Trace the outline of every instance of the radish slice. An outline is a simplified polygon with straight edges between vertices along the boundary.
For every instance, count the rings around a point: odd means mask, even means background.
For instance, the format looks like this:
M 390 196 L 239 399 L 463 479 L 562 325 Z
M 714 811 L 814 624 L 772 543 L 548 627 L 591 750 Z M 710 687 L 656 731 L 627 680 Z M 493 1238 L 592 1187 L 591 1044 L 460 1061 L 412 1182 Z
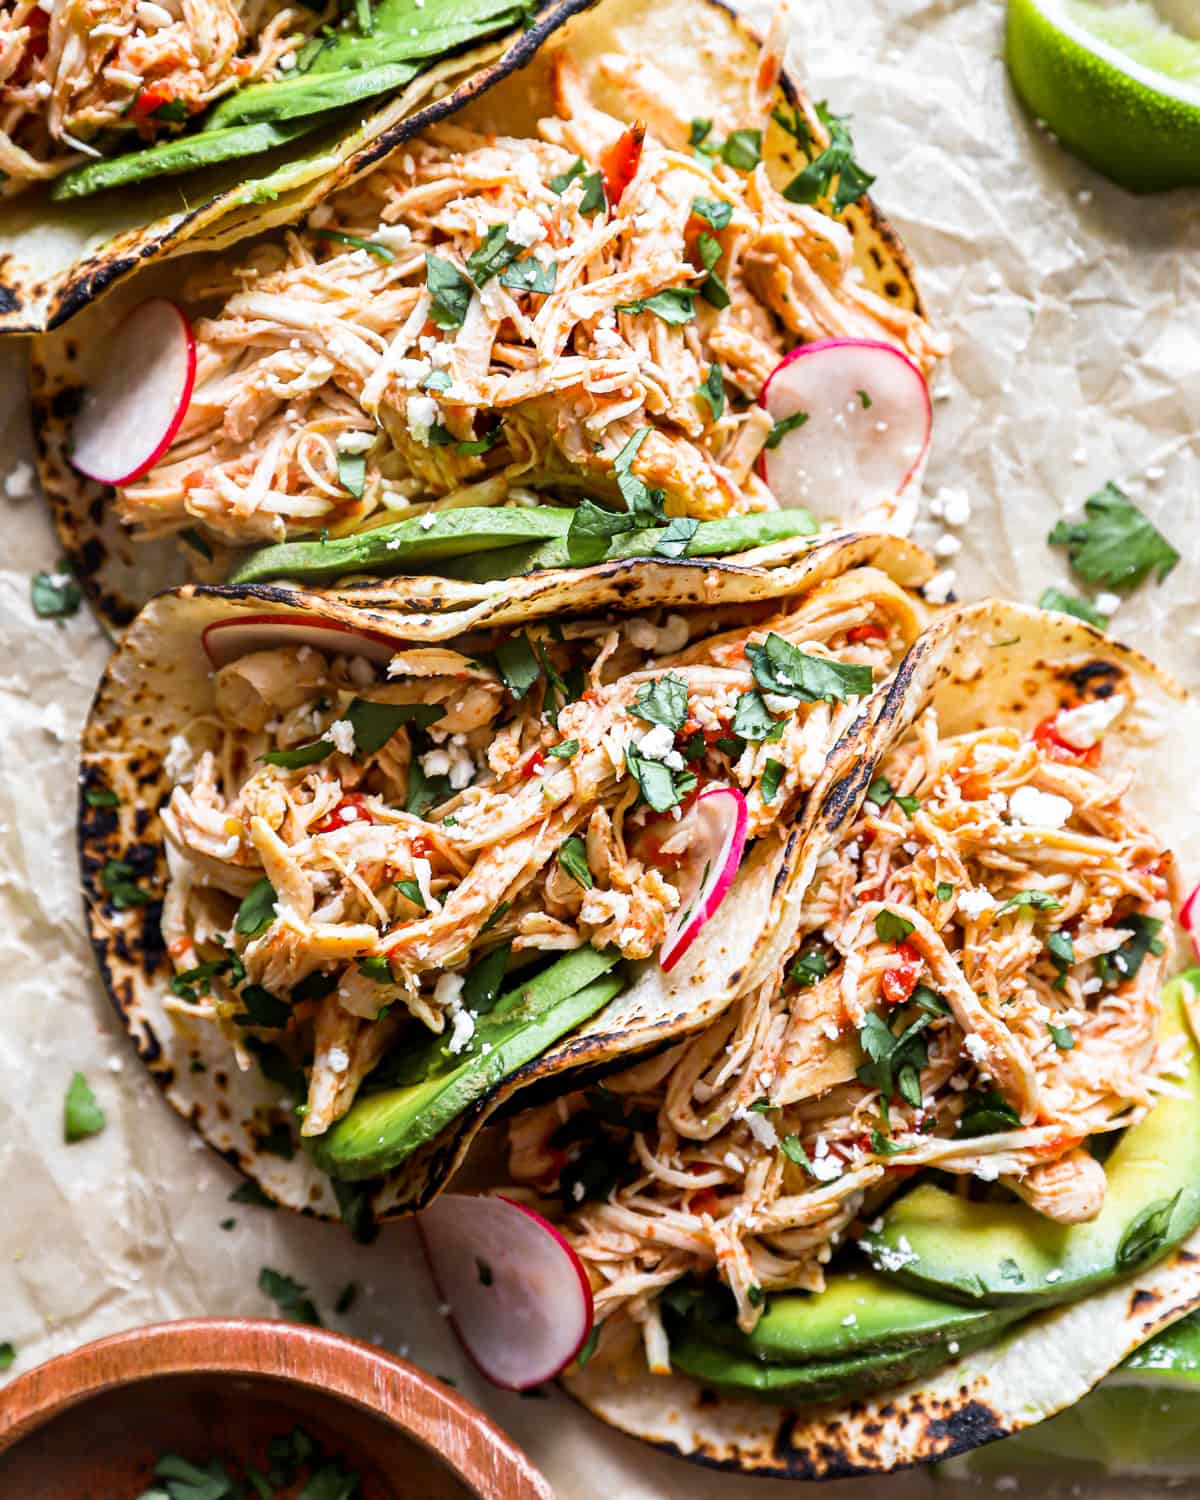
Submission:
M 501 1387 L 526 1390 L 554 1377 L 579 1353 L 593 1326 L 593 1302 L 590 1284 L 580 1259 L 560 1232 L 538 1213 L 503 1197 L 444 1194 L 417 1216 L 418 1231 L 438 1292 L 449 1306 L 452 1323 L 467 1354 L 484 1376 Z
M 271 614 L 243 616 L 215 622 L 207 627 L 202 634 L 202 645 L 214 667 L 219 668 L 242 655 L 279 646 L 309 646 L 321 652 L 360 655 L 377 662 L 387 662 L 399 649 L 398 644 L 382 633 L 372 632 L 329 621 L 315 622 L 310 614 Z
M 715 787 L 703 792 L 677 828 L 674 837 L 687 839 L 687 863 L 680 886 L 681 903 L 669 926 L 660 951 L 660 968 L 667 973 L 675 966 L 723 901 L 737 872 L 746 841 L 748 821 L 747 803 L 741 791 L 732 787 Z
M 1200 963 L 1200 885 L 1197 885 L 1188 897 L 1180 912 L 1179 921 L 1190 939 L 1195 957 Z
M 921 474 L 931 435 L 932 409 L 926 382 L 919 368 L 901 350 L 880 341 L 828 339 L 797 347 L 773 370 L 759 399 L 775 423 L 803 415 L 807 418 L 786 432 L 775 447 L 764 449 L 761 473 L 783 508 L 811 508 L 819 518 L 906 532 L 915 520 Z
M 120 324 L 106 347 L 102 373 L 92 382 L 74 424 L 71 462 L 80 473 L 102 483 L 121 486 L 140 478 L 162 457 L 179 429 L 191 398 L 196 374 L 196 346 L 191 324 L 181 308 L 166 298 L 152 298 L 138 305 Z

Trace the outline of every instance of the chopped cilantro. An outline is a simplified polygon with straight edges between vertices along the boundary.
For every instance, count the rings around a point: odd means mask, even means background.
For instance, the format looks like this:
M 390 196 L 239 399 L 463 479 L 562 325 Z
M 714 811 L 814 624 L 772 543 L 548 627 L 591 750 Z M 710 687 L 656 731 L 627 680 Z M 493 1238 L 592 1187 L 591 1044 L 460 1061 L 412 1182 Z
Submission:
M 653 548 L 654 555 L 666 558 L 678 558 L 685 555 L 689 545 L 699 529 L 699 521 L 690 517 L 671 517 L 665 531 Z
M 196 528 L 188 528 L 179 533 L 179 539 L 207 561 L 211 562 L 214 558 L 211 546 Z
M 111 905 L 118 911 L 148 904 L 152 899 L 150 894 L 135 884 L 135 872 L 130 862 L 119 860 L 109 860 L 101 870 L 100 881 L 102 888 L 107 894 Z
M 339 481 L 344 489 L 354 498 L 361 499 L 364 491 L 366 470 L 366 452 L 350 452 L 339 449 L 337 453 L 337 469 Z
M 940 902 L 944 902 L 949 900 L 953 897 L 955 888 L 951 882 L 939 882 L 935 888 L 936 899 Z
M 854 144 L 848 125 L 849 117 L 835 115 L 828 107 L 827 100 L 816 105 L 817 116 L 829 134 L 829 144 L 817 153 L 783 190 L 788 201 L 811 204 L 822 198 L 830 199 L 834 213 L 839 214 L 862 198 L 876 178 L 863 169 L 856 160 Z M 805 148 L 811 150 L 816 145 L 806 130 Z M 836 188 L 830 191 L 836 179 Z
M 721 147 L 721 158 L 728 165 L 740 171 L 750 171 L 761 161 L 762 131 L 757 129 L 739 129 L 732 132 Z
M 243 1012 L 234 1015 L 232 1019 L 239 1025 L 251 1025 L 274 1029 L 285 1027 L 291 1015 L 291 1008 L 261 985 L 252 984 L 244 987 L 239 993 L 239 997 L 245 1008 Z
M 765 448 L 772 450 L 776 449 L 788 433 L 801 427 L 809 420 L 809 413 L 802 411 L 798 411 L 774 423 L 765 441 Z
M 1182 1193 L 1182 1188 L 1169 1199 L 1155 1200 L 1135 1216 L 1125 1231 L 1119 1244 L 1115 1258 L 1118 1271 L 1128 1271 L 1160 1255 L 1165 1248 L 1173 1214 Z
M 1062 903 L 1050 893 L 1034 889 L 1027 889 L 1018 892 L 1004 902 L 998 909 L 997 916 L 1014 909 L 1023 908 L 1031 908 L 1038 911 L 1055 911 L 1061 909 Z
M 1003 1132 L 1019 1128 L 1021 1123 L 1018 1112 L 995 1090 L 983 1092 L 971 1090 L 964 1097 L 965 1101 L 964 1110 L 958 1124 L 958 1135 L 964 1137 L 975 1137 Z
M 888 1157 L 900 1154 L 911 1148 L 907 1145 L 895 1142 L 885 1135 L 878 1129 L 873 1129 L 871 1133 L 871 1149 L 873 1154 L 877 1156 Z
M 92 787 L 85 790 L 84 799 L 88 807 L 116 807 L 120 805 L 120 800 L 117 793 L 108 788 L 100 787 Z
M 692 201 L 692 212 L 717 230 L 725 229 L 731 221 L 733 210 L 732 204 L 720 200 L 698 197 Z
M 1061 1051 L 1069 1051 L 1075 1046 L 1073 1033 L 1069 1027 L 1057 1025 L 1048 1021 L 1047 1026 L 1055 1047 Z
M 785 1136 L 780 1143 L 780 1147 L 786 1157 L 793 1163 L 812 1175 L 812 1165 L 798 1134 L 792 1133 Z
M 584 217 L 592 217 L 606 209 L 606 200 L 602 172 L 594 171 L 582 177 L 583 194 L 579 207 L 580 214 Z
M 1164 942 L 1157 936 L 1163 924 L 1161 920 L 1148 917 L 1140 913 L 1133 913 L 1116 919 L 1120 929 L 1132 931 L 1132 936 L 1116 950 L 1105 955 L 1097 963 L 1103 978 L 1113 983 L 1119 983 L 1136 977 L 1147 954 L 1158 956 L 1164 952 Z
M 10 1369 L 16 1360 L 16 1349 L 11 1341 L 0 1342 L 0 1372 Z
M 612 537 L 637 528 L 632 515 L 606 509 L 585 498 L 575 510 L 567 535 L 567 547 L 570 560 L 577 565 L 588 565 L 602 560 L 607 554 Z
M 694 319 L 696 291 L 690 288 L 667 288 L 644 298 L 639 298 L 630 302 L 616 305 L 616 311 L 631 314 L 650 312 L 669 325 L 682 325 Z
M 524 247 L 509 240 L 506 227 L 501 223 L 489 227 L 484 240 L 468 257 L 466 263 L 467 272 L 477 287 L 482 287 L 519 257 Z
M 580 741 L 576 739 L 563 741 L 545 752 L 546 757 L 567 760 L 572 759 L 578 752 L 580 748 Z
M 506 686 L 515 701 L 521 701 L 541 677 L 541 668 L 528 636 L 523 631 L 503 642 L 496 650 L 497 663 Z
M 64 1140 L 68 1143 L 74 1143 L 99 1134 L 106 1126 L 106 1117 L 83 1073 L 75 1072 L 71 1080 L 64 1099 Z
M 876 915 L 874 925 L 877 937 L 883 942 L 903 942 L 914 930 L 914 924 L 885 908 Z
M 860 407 L 864 410 L 869 410 L 873 405 L 872 399 L 867 391 L 863 389 L 859 389 L 855 392 L 859 399 Z
M 352 234 L 325 228 L 318 228 L 314 231 L 317 237 L 337 244 L 364 251 L 385 263 L 394 262 L 395 254 L 391 248 L 378 242 Z
M 283 1273 L 264 1266 L 259 1271 L 258 1288 L 276 1304 L 282 1316 L 289 1320 L 322 1326 L 322 1321 L 306 1287 Z
M 913 991 L 909 999 L 921 1009 L 933 1017 L 948 1016 L 952 1014 L 951 1007 L 943 997 L 925 984 L 918 984 Z
M 511 908 L 512 903 L 508 899 L 499 903 L 480 928 L 480 936 L 489 931 L 499 923 Z
M 736 702 L 732 727 L 735 735 L 750 742 L 776 741 L 781 738 L 788 722 L 784 719 L 775 719 L 768 710 L 761 694 L 755 691 L 747 691 L 740 694 Z
M 1048 536 L 1049 544 L 1067 546 L 1072 569 L 1084 580 L 1108 588 L 1133 587 L 1154 571 L 1160 584 L 1180 561 L 1180 554 L 1115 484 L 1110 482 L 1085 501 L 1085 520 L 1081 522 L 1059 521 Z
M 651 490 L 642 479 L 633 473 L 632 464 L 643 443 L 650 433 L 650 428 L 644 426 L 634 433 L 614 459 L 614 472 L 619 490 L 637 526 L 647 526 L 665 523 L 666 519 L 662 509 L 664 491 L 657 489 Z
M 425 729 L 444 716 L 446 711 L 443 705 L 419 703 L 386 703 L 356 698 L 351 701 L 345 716 L 354 731 L 355 759 L 361 762 L 381 750 L 403 724 L 414 724 L 420 729 Z
M 502 286 L 521 292 L 548 295 L 555 290 L 558 266 L 555 262 L 544 264 L 531 256 L 514 263 L 505 268 L 499 278 Z
M 714 360 L 704 381 L 696 392 L 707 404 L 714 421 L 719 421 L 725 411 L 726 399 L 723 375 L 719 362 Z
M 663 677 L 641 684 L 629 711 L 636 717 L 646 722 L 662 725 L 677 733 L 686 721 L 688 710 L 688 687 L 685 681 L 673 673 L 668 673 Z
M 864 696 L 870 692 L 873 679 L 872 669 L 867 665 L 845 664 L 830 659 L 805 654 L 781 636 L 772 631 L 764 643 L 748 645 L 745 650 L 757 681 L 765 691 L 810 702 L 820 701 L 837 702 L 852 696 Z
M 364 976 L 378 983 L 393 983 L 393 977 L 389 961 L 385 955 L 375 954 L 360 958 L 357 963 L 358 972 Z M 420 894 L 418 889 L 418 899 Z
M 1071 936 L 1063 930 L 1051 932 L 1046 941 L 1045 947 L 1053 965 L 1064 976 L 1076 962 Z
M 664 763 L 642 757 L 633 743 L 626 748 L 625 759 L 627 769 L 637 782 L 643 799 L 654 811 L 665 812 L 678 805 L 697 785 L 697 776 L 687 771 L 673 773 Z
M 423 912 L 427 910 L 425 900 L 418 882 L 413 879 L 401 879 L 393 882 L 396 889 L 411 903 Z
M 588 862 L 586 847 L 581 835 L 575 834 L 566 839 L 558 850 L 557 861 L 559 865 L 569 877 L 586 890 L 593 889 L 594 881 Z
M 785 766 L 779 761 L 769 757 L 765 763 L 760 785 L 761 796 L 765 804 L 773 801 L 778 792 L 785 773 Z
M 426 252 L 427 285 L 432 301 L 431 316 L 436 325 L 443 330 L 455 329 L 461 326 L 465 318 L 473 292 L 472 285 L 453 263 L 431 252 Z
M 810 948 L 805 950 L 792 962 L 787 971 L 788 977 L 797 984 L 806 987 L 814 985 L 831 971 L 831 967 L 828 956 L 824 951 L 818 948 Z
M 702 147 L 707 140 L 713 128 L 713 121 L 709 119 L 697 118 L 691 121 L 689 136 L 689 144 L 694 148 Z
M 585 164 L 582 157 L 578 157 L 572 165 L 564 172 L 550 179 L 549 186 L 556 195 L 561 196 L 573 181 L 584 177 L 586 170 Z
M 448 775 L 427 776 L 418 759 L 414 759 L 409 766 L 405 811 L 418 817 L 424 817 L 430 808 L 447 800 L 452 794 Z
M 859 1031 L 859 1041 L 866 1060 L 857 1070 L 858 1080 L 879 1093 L 886 1122 L 886 1106 L 893 1093 L 898 1091 L 903 1099 L 915 1109 L 921 1106 L 919 1071 L 928 1065 L 928 1049 L 923 1033 L 934 1018 L 926 1012 L 898 1033 L 893 1033 L 887 1021 L 877 1013 L 868 1012 Z

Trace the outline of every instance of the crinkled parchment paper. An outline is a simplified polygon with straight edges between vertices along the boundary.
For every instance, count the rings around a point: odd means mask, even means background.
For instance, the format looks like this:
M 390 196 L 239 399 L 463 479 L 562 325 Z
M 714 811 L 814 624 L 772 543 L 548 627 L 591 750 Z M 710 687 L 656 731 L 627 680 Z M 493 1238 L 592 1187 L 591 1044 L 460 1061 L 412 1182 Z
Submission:
M 853 115 L 862 160 L 879 175 L 875 195 L 910 244 L 935 318 L 954 335 L 955 353 L 938 378 L 931 493 L 945 484 L 968 491 L 974 509 L 956 565 L 963 595 L 991 590 L 1027 600 L 1068 577 L 1062 556 L 1044 545 L 1049 526 L 1110 477 L 1119 480 L 1185 554 L 1165 586 L 1146 585 L 1116 616 L 1115 633 L 1157 654 L 1195 690 L 1200 682 L 1200 195 L 1131 199 L 1069 159 L 1017 109 L 1001 62 L 1002 5 L 987 0 L 796 0 L 794 61 L 816 96 Z M 7 498 L 0 595 L 0 1336 L 19 1346 L 18 1371 L 71 1346 L 134 1324 L 194 1314 L 270 1314 L 255 1282 L 264 1263 L 305 1281 L 328 1313 L 342 1284 L 357 1279 L 363 1291 L 349 1315 L 330 1324 L 389 1346 L 456 1380 L 521 1440 L 565 1500 L 794 1495 L 793 1490 L 691 1468 L 608 1433 L 561 1396 L 524 1400 L 489 1390 L 468 1370 L 448 1336 L 409 1231 L 396 1225 L 369 1248 L 353 1246 L 342 1230 L 226 1202 L 237 1181 L 166 1109 L 112 1022 L 82 934 L 73 848 L 76 736 L 107 647 L 85 612 L 61 625 L 33 618 L 28 575 L 56 560 L 38 497 Z M 28 453 L 19 344 L 0 349 L 0 475 Z M 61 1141 L 62 1095 L 74 1069 L 85 1071 L 110 1117 L 103 1136 L 68 1148 Z M 928 1478 L 840 1486 L 837 1500 L 886 1493 L 894 1500 L 931 1493 Z M 929 544 L 945 533 L 933 520 L 918 535 Z M 1177 753 L 1197 757 L 1196 743 L 1183 736 Z

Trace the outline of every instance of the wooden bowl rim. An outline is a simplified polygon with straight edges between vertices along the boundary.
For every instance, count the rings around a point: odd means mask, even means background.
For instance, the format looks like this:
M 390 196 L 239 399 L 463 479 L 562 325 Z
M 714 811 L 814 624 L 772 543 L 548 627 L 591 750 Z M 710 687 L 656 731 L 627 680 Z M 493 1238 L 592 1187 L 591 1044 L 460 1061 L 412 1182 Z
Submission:
M 389 1421 L 427 1448 L 483 1500 L 556 1500 L 548 1483 L 517 1445 L 486 1415 L 436 1377 L 374 1345 L 323 1329 L 272 1319 L 197 1318 L 151 1325 L 114 1334 L 53 1358 L 13 1380 L 0 1399 L 0 1455 L 62 1413 L 101 1394 L 154 1377 L 214 1374 L 257 1376 L 331 1396 Z

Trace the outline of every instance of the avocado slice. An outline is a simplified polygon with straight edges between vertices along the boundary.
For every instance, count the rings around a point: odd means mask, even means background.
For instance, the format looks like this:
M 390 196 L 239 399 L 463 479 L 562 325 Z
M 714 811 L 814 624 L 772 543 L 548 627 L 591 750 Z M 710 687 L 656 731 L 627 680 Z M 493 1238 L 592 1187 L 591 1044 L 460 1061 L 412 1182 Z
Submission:
M 393 1076 L 398 1086 L 360 1095 L 348 1113 L 324 1134 L 306 1143 L 316 1164 L 335 1180 L 355 1181 L 376 1177 L 397 1167 L 482 1096 L 602 1008 L 626 987 L 623 976 L 612 972 L 622 957 L 617 949 L 597 950 L 587 945 L 569 953 L 533 977 L 517 984 L 497 1000 L 489 1013 L 479 1019 L 467 1046 L 458 1055 L 450 1052 L 444 1037 L 434 1037 L 402 1058 Z
M 729 1319 L 689 1316 L 683 1320 L 688 1330 L 745 1358 L 786 1365 L 847 1360 L 861 1356 L 898 1353 L 952 1340 L 963 1340 L 1002 1326 L 1006 1315 L 1002 1310 L 970 1308 L 910 1290 L 870 1270 L 853 1270 L 830 1276 L 822 1293 L 778 1292 L 770 1294 L 765 1310 L 752 1334 L 745 1334 Z
M 509 550 L 514 543 L 541 543 L 551 538 L 566 537 L 574 512 L 567 507 L 468 507 L 434 512 L 345 537 L 325 540 L 283 543 L 256 551 L 235 569 L 228 581 L 236 585 L 284 578 L 309 581 L 328 580 L 364 572 L 406 573 L 415 565 L 437 562 L 470 553 L 496 549 Z
M 370 8 L 371 28 L 367 33 L 353 26 L 339 31 L 318 47 L 309 65 L 264 81 L 253 83 L 222 99 L 205 119 L 205 130 L 243 123 L 288 119 L 392 91 L 410 81 L 427 61 L 443 57 L 491 32 L 518 24 L 526 12 L 510 0 L 455 0 L 453 17 L 415 5 L 414 0 L 384 0 Z
M 1045 1305 L 1070 1300 L 1162 1256 L 1200 1225 L 1200 1056 L 1192 1040 L 1182 1097 L 1164 1096 L 1143 1121 L 1127 1131 L 1106 1162 L 1107 1192 L 1100 1215 L 1090 1223 L 1057 1225 L 1022 1203 L 976 1203 L 927 1182 L 887 1208 L 881 1228 L 860 1241 L 877 1269 L 927 1293 L 998 1307 Z M 1168 1038 L 1188 1031 L 1181 996 L 1183 983 L 1200 984 L 1200 969 L 1193 970 L 1168 984 L 1163 996 L 1163 1035 Z
M 1013 1321 L 1018 1314 L 1009 1312 L 996 1324 L 961 1337 L 896 1351 L 874 1351 L 844 1358 L 793 1364 L 769 1363 L 747 1357 L 691 1333 L 670 1341 L 671 1366 L 711 1387 L 786 1405 L 847 1400 L 916 1379 L 987 1343 L 1001 1323 Z
M 241 125 L 221 130 L 207 130 L 162 141 L 146 149 L 91 162 L 66 172 L 55 181 L 50 196 L 56 200 L 86 196 L 102 190 L 124 186 L 156 176 L 183 173 L 275 149 L 328 123 L 335 115 L 326 113 L 278 124 L 268 123 Z

